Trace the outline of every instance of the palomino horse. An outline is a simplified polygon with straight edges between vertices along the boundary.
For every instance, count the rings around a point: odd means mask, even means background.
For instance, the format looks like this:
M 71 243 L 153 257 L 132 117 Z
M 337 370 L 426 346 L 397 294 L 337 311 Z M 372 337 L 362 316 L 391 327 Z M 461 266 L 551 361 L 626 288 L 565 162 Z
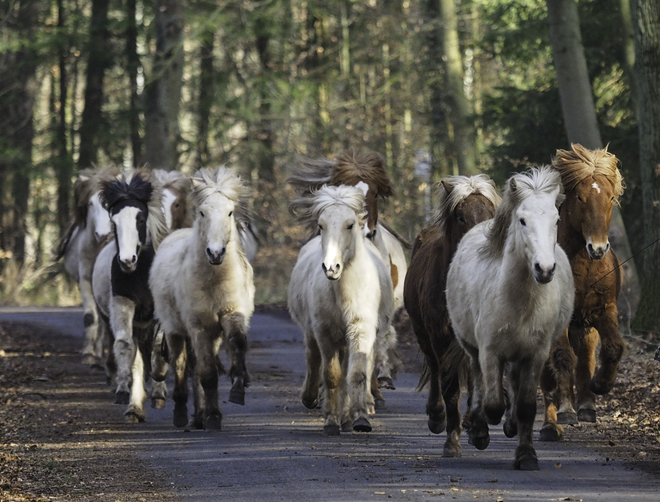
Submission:
M 447 426 L 447 437 L 443 452 L 443 456 L 456 457 L 461 455 L 460 437 L 461 423 L 459 407 L 460 393 L 459 378 L 448 375 L 443 361 L 456 343 L 447 312 L 445 293 L 447 270 L 460 240 L 475 225 L 492 217 L 501 200 L 493 182 L 485 174 L 470 177 L 452 176 L 442 180 L 438 207 L 430 226 L 423 230 L 415 241 L 409 270 L 406 276 L 404 291 L 405 306 L 421 349 L 425 357 L 425 364 L 418 389 L 430 381 L 430 389 L 426 409 L 428 416 L 428 427 L 434 434 L 440 434 Z
M 368 187 L 366 195 L 367 218 L 364 232 L 377 248 L 390 274 L 393 287 L 393 297 L 395 310 L 403 306 L 403 286 L 407 270 L 407 264 L 403 247 L 410 249 L 410 244 L 383 222 L 379 223 L 378 204 L 378 197 L 386 198 L 394 193 L 385 166 L 384 159 L 378 153 L 359 151 L 352 148 L 341 152 L 334 160 L 324 159 L 319 160 L 307 159 L 301 160 L 299 165 L 292 167 L 288 183 L 292 184 L 301 196 L 307 196 L 325 184 L 334 186 L 343 185 L 354 186 L 363 181 Z M 392 331 L 389 339 L 384 343 L 376 356 L 376 370 L 373 376 L 374 380 L 372 387 L 377 404 L 385 403 L 379 387 L 394 389 L 392 380 L 400 361 L 396 351 L 396 331 Z
M 338 435 L 341 429 L 368 433 L 372 428 L 368 419 L 368 410 L 373 401 L 370 388 L 373 371 L 375 346 L 382 342 L 392 329 L 393 304 L 391 279 L 378 251 L 362 232 L 365 217 L 364 196 L 359 188 L 347 186 L 324 186 L 309 197 L 302 197 L 292 202 L 290 208 L 307 226 L 316 228 L 321 232 L 304 245 L 291 275 L 288 294 L 288 306 L 292 317 L 305 333 L 307 373 L 302 394 L 303 405 L 311 409 L 315 408 L 319 399 L 319 377 L 322 373 L 324 391 L 323 414 L 325 418 L 324 431 L 325 435 Z
M 621 285 L 619 261 L 610 248 L 608 233 L 612 209 L 623 192 L 623 179 L 618 169 L 616 157 L 605 149 L 589 150 L 575 143 L 570 151 L 558 150 L 552 166 L 560 173 L 567 199 L 561 206 L 558 241 L 569 257 L 576 287 L 574 310 L 569 328 L 554 347 L 541 381 L 546 408 L 544 425 L 541 431 L 541 440 L 560 440 L 564 432 L 558 423 L 596 422 L 595 395 L 608 393 L 613 386 L 624 347 L 618 328 L 617 299 Z M 600 368 L 595 372 L 595 352 L 600 337 Z M 577 394 L 577 415 L 573 391 L 574 371 Z
M 81 171 L 74 185 L 74 199 L 75 213 L 66 233 L 58 245 L 56 260 L 64 259 L 65 268 L 70 277 L 78 283 L 83 305 L 85 334 L 83 350 L 83 363 L 100 367 L 103 354 L 104 333 L 102 326 L 99 322 L 99 314 L 93 297 L 91 280 L 93 264 L 102 242 L 111 231 L 109 214 L 102 205 L 99 198 L 100 183 L 113 179 L 120 172 L 114 167 L 107 167 L 99 170 L 87 169 Z
M 497 209 L 493 220 L 482 222 L 466 233 L 455 252 L 447 277 L 447 308 L 456 337 L 471 359 L 474 382 L 474 401 L 470 410 L 469 442 L 479 449 L 485 449 L 490 441 L 488 423 L 498 425 L 505 411 L 505 400 L 503 392 L 503 371 L 507 368 L 509 381 L 509 403 L 504 430 L 508 437 L 519 435 L 514 464 L 515 469 L 538 470 L 539 465 L 532 438 L 533 424 L 536 412 L 536 397 L 540 376 L 552 345 L 566 328 L 570 320 L 574 298 L 573 278 L 567 256 L 557 243 L 558 207 L 563 199 L 561 180 L 557 172 L 546 167 L 511 177 L 507 182 L 502 203 Z
M 145 417 L 144 406 L 145 394 L 144 381 L 150 357 L 155 325 L 153 315 L 153 301 L 148 286 L 148 274 L 158 245 L 167 231 L 161 200 L 161 191 L 148 170 L 129 172 L 119 179 L 102 184 L 101 198 L 110 213 L 114 229 L 114 239 L 101 250 L 94 265 L 93 276 L 93 286 L 94 296 L 101 312 L 109 321 L 111 333 L 114 337 L 113 350 L 117 365 L 115 402 L 119 404 L 130 404 L 124 415 L 131 422 L 143 421 Z
M 217 355 L 222 341 L 228 342 L 231 359 L 230 376 L 233 382 L 229 402 L 244 404 L 245 388 L 250 384 L 245 362 L 249 321 L 254 309 L 254 297 L 253 272 L 240 243 L 237 225 L 249 191 L 229 169 L 222 167 L 214 170 L 201 169 L 192 177 L 193 192 L 196 214 L 193 227 L 176 231 L 164 240 L 154 261 L 149 283 L 154 298 L 155 312 L 165 334 L 175 378 L 173 424 L 179 428 L 188 424 L 187 397 L 187 341 L 191 343 L 194 359 L 195 427 L 220 431 L 222 418 L 218 402 L 218 373 L 222 371 Z

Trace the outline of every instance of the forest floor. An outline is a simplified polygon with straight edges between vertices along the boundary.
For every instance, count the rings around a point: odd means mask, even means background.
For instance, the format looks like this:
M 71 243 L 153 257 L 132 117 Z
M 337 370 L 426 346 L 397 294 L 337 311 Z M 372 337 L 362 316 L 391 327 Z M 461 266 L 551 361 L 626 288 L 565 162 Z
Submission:
M 129 441 L 134 425 L 116 423 L 116 409 L 103 371 L 94 372 L 80 363 L 79 340 L 33 324 L 2 321 L 0 325 L 0 502 L 67 500 L 72 501 L 94 500 L 101 502 L 136 502 L 177 500 L 177 496 L 163 476 L 146 467 L 132 451 L 136 446 Z M 615 462 L 656 474 L 660 473 L 660 363 L 653 361 L 651 353 L 640 351 L 638 342 L 631 342 L 622 362 L 616 386 L 610 395 L 599 400 L 598 423 L 595 427 L 574 427 L 567 430 L 568 439 L 598 450 L 606 462 Z M 405 364 L 419 364 L 421 359 L 413 335 L 401 336 L 400 347 Z

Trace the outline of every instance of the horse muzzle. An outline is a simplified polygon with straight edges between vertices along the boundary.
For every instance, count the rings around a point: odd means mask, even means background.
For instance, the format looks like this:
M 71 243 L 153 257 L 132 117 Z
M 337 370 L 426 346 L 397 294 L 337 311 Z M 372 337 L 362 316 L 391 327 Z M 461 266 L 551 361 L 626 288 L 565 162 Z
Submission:
M 327 279 L 334 281 L 339 279 L 341 276 L 341 264 L 336 264 L 333 266 L 328 267 L 325 263 L 322 263 L 322 268 L 325 274 Z
M 587 249 L 589 257 L 593 260 L 599 260 L 603 258 L 607 253 L 610 249 L 610 243 L 608 242 L 604 245 L 598 245 L 594 246 L 592 242 L 588 242 Z
M 128 274 L 132 273 L 136 270 L 137 266 L 137 256 L 133 256 L 132 258 L 123 260 L 118 258 L 119 265 L 122 272 Z
M 220 265 L 223 263 L 226 252 L 226 248 L 222 248 L 221 250 L 217 251 L 207 247 L 206 252 L 207 257 L 210 264 L 215 266 Z
M 545 267 L 541 267 L 539 263 L 534 264 L 534 277 L 536 281 L 542 284 L 546 284 L 552 281 L 553 279 L 556 268 L 556 263 L 550 268 Z

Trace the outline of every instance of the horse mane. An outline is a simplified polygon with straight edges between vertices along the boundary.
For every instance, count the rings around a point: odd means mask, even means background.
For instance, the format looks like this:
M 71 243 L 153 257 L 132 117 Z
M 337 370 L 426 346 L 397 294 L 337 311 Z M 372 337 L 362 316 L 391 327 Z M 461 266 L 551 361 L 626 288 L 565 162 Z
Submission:
M 162 187 L 152 172 L 144 168 L 130 170 L 122 173 L 115 179 L 101 182 L 100 198 L 104 205 L 110 209 L 120 202 L 133 200 L 145 204 L 148 210 L 147 221 L 153 247 L 157 249 L 161 242 L 168 233 L 165 217 L 162 208 Z
M 200 168 L 192 177 L 192 182 L 193 188 L 192 193 L 194 204 L 197 206 L 201 205 L 209 196 L 215 193 L 221 194 L 235 203 L 235 218 L 237 225 L 251 221 L 248 206 L 249 198 L 251 194 L 251 189 L 243 183 L 240 177 L 236 175 L 228 168 L 224 166 L 211 169 L 207 168 Z
M 623 178 L 618 168 L 618 160 L 615 155 L 608 152 L 606 147 L 602 149 L 591 150 L 584 147 L 580 144 L 571 144 L 572 151 L 558 149 L 552 161 L 552 165 L 561 175 L 562 182 L 567 190 L 573 190 L 580 182 L 589 177 L 600 175 L 606 177 L 613 187 L 614 191 L 615 202 L 619 204 L 619 197 L 623 194 L 624 188 Z
M 492 252 L 497 256 L 503 256 L 509 229 L 511 225 L 511 215 L 524 200 L 531 196 L 550 193 L 559 186 L 559 194 L 556 201 L 558 207 L 564 199 L 563 186 L 559 172 L 548 166 L 534 167 L 523 173 L 515 174 L 507 181 L 501 203 L 497 208 L 493 219 L 489 222 L 486 234 Z
M 354 148 L 349 148 L 339 153 L 335 159 L 313 159 L 303 158 L 299 160 L 299 165 L 292 167 L 287 181 L 296 188 L 301 195 L 308 194 L 319 189 L 324 185 L 355 185 L 361 181 L 366 183 L 376 196 L 387 197 L 395 194 L 385 167 L 385 161 L 381 155 L 374 152 L 358 150 Z
M 88 211 L 88 204 L 92 196 L 99 190 L 102 182 L 114 179 L 120 172 L 116 166 L 112 165 L 108 165 L 101 168 L 89 168 L 81 170 L 73 186 L 74 196 L 74 213 L 65 233 L 58 243 L 55 259 L 56 261 L 62 258 L 65 254 L 71 239 L 76 229 L 86 227 Z
M 359 188 L 347 185 L 333 186 L 324 185 L 320 189 L 310 192 L 309 196 L 302 196 L 292 201 L 289 206 L 290 213 L 295 216 L 305 228 L 310 238 L 315 236 L 318 232 L 318 221 L 322 212 L 329 207 L 335 205 L 343 205 L 347 206 L 355 212 L 360 221 L 360 225 L 363 225 L 367 215 L 364 194 Z
M 437 185 L 443 185 L 439 190 L 439 198 L 437 206 L 431 218 L 431 224 L 436 226 L 440 229 L 441 235 L 444 235 L 449 218 L 460 202 L 464 200 L 469 196 L 473 194 L 482 195 L 496 207 L 501 203 L 501 198 L 498 193 L 493 180 L 483 173 L 469 177 L 460 175 L 450 176 L 441 180 Z

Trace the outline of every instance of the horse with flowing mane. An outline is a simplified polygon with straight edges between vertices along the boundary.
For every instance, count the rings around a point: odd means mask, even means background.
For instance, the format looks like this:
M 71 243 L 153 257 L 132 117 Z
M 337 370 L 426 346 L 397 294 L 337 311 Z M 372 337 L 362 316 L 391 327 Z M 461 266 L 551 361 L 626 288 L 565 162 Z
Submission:
M 373 429 L 368 419 L 369 411 L 374 404 L 371 389 L 374 361 L 374 349 L 385 341 L 393 330 L 391 323 L 393 312 L 392 285 L 387 269 L 374 245 L 365 236 L 362 229 L 366 215 L 364 195 L 360 188 L 343 185 L 338 187 L 324 186 L 307 197 L 302 197 L 293 201 L 289 208 L 309 228 L 313 229 L 314 237 L 303 246 L 291 275 L 288 294 L 288 305 L 292 318 L 301 327 L 305 337 L 307 372 L 302 394 L 303 405 L 312 410 L 319 402 L 319 381 L 322 374 L 324 397 L 323 401 L 324 431 L 325 435 L 338 435 L 342 429 L 368 433 Z
M 187 380 L 188 353 L 186 345 L 191 343 L 194 359 L 195 427 L 210 430 L 221 430 L 222 416 L 218 402 L 218 373 L 225 373 L 217 356 L 222 342 L 228 343 L 231 360 L 230 376 L 233 383 L 228 401 L 244 405 L 245 389 L 250 383 L 245 363 L 249 322 L 254 309 L 254 290 L 252 268 L 243 250 L 238 234 L 239 221 L 247 219 L 246 209 L 249 190 L 227 167 L 214 169 L 199 169 L 192 178 L 193 194 L 196 211 L 193 227 L 175 231 L 163 241 L 155 258 L 148 283 L 153 294 L 156 315 L 166 336 L 170 359 L 175 375 L 173 424 L 183 428 L 188 422 L 187 399 L 188 395 Z
M 368 188 L 366 195 L 367 218 L 364 228 L 365 235 L 370 239 L 379 251 L 384 262 L 389 271 L 393 288 L 393 298 L 395 311 L 403 306 L 403 286 L 407 270 L 407 264 L 404 248 L 411 249 L 410 244 L 381 219 L 379 222 L 378 201 L 379 197 L 384 199 L 395 194 L 385 167 L 385 162 L 382 156 L 377 153 L 350 148 L 339 153 L 335 159 L 301 159 L 298 165 L 291 167 L 288 183 L 294 186 L 300 196 L 307 197 L 324 185 L 337 186 L 342 185 L 355 186 L 359 183 L 364 183 Z M 377 405 L 381 405 L 385 402 L 378 387 L 394 389 L 393 379 L 401 363 L 396 350 L 396 331 L 393 331 L 389 340 L 382 346 L 383 351 L 377 354 L 372 390 L 375 395 Z M 312 229 L 311 235 L 318 233 L 318 229 Z
M 101 187 L 100 198 L 110 213 L 114 231 L 114 237 L 100 251 L 94 264 L 92 279 L 94 297 L 102 315 L 109 324 L 112 343 L 111 347 L 116 363 L 116 382 L 115 403 L 129 405 L 125 413 L 127 421 L 136 422 L 145 420 L 144 403 L 146 396 L 144 380 L 147 375 L 155 326 L 153 315 L 153 301 L 148 286 L 148 274 L 158 245 L 168 231 L 162 207 L 161 188 L 150 171 L 142 169 L 123 173 L 118 179 L 104 182 Z
M 430 225 L 421 232 L 415 241 L 410 266 L 405 280 L 404 295 L 406 309 L 409 314 L 414 331 L 425 358 L 424 366 L 418 387 L 419 391 L 430 381 L 430 388 L 426 409 L 428 416 L 428 428 L 437 435 L 447 428 L 447 437 L 442 456 L 457 457 L 461 455 L 460 437 L 461 421 L 459 408 L 460 396 L 459 378 L 448 374 L 447 367 L 453 367 L 458 363 L 443 361 L 454 353 L 456 342 L 447 311 L 445 291 L 447 274 L 451 260 L 462 237 L 477 224 L 492 217 L 501 200 L 492 180 L 485 175 L 470 176 L 452 176 L 441 180 L 438 206 Z M 457 357 L 463 357 L 459 346 Z
M 110 166 L 98 169 L 86 169 L 81 171 L 74 185 L 74 215 L 65 234 L 58 244 L 56 260 L 64 259 L 65 271 L 78 283 L 83 305 L 83 322 L 85 329 L 83 352 L 83 364 L 94 366 L 102 366 L 104 330 L 99 320 L 99 314 L 93 297 L 91 280 L 94 261 L 103 241 L 111 231 L 109 214 L 102 205 L 99 196 L 100 187 L 103 182 L 114 179 L 120 172 L 116 167 Z
M 488 423 L 498 425 L 505 411 L 503 372 L 507 370 L 509 381 L 509 403 L 504 430 L 508 437 L 519 436 L 515 455 L 514 468 L 525 470 L 538 470 L 539 464 L 532 437 L 534 419 L 536 414 L 536 397 L 540 376 L 552 345 L 566 328 L 570 320 L 574 298 L 573 278 L 568 258 L 557 242 L 558 207 L 564 198 L 559 172 L 544 167 L 512 176 L 507 182 L 502 201 L 492 220 L 484 221 L 468 231 L 460 242 L 452 260 L 447 277 L 447 308 L 456 337 L 470 358 L 474 377 L 474 400 L 470 413 L 469 442 L 479 449 L 485 449 L 490 441 Z
M 606 149 L 590 150 L 574 143 L 571 150 L 558 150 L 553 162 L 553 168 L 560 174 L 567 198 L 560 210 L 558 241 L 569 257 L 575 284 L 575 304 L 570 326 L 554 347 L 543 374 L 541 383 L 546 407 L 544 425 L 541 431 L 541 440 L 554 441 L 563 438 L 563 430 L 560 424 L 573 424 L 579 421 L 596 422 L 595 400 L 596 394 L 606 394 L 613 387 L 624 346 L 618 327 L 617 300 L 621 286 L 620 262 L 610 247 L 608 235 L 612 209 L 623 193 L 623 180 L 618 168 L 618 159 Z M 600 366 L 596 372 L 595 352 L 600 339 Z M 577 404 L 573 392 L 574 378 L 577 392 Z

